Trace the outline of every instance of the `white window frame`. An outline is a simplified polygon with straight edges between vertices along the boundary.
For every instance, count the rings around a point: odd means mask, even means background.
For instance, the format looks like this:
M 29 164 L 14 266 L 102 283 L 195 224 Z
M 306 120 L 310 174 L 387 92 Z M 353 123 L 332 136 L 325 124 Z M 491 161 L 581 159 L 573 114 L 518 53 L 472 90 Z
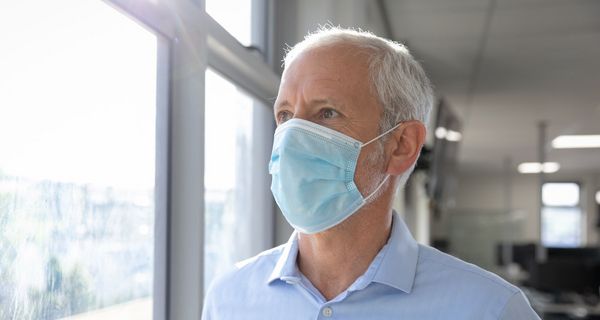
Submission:
M 205 71 L 208 66 L 218 71 L 267 106 L 271 105 L 279 87 L 279 77 L 268 62 L 273 60 L 268 51 L 268 40 L 272 35 L 264 25 L 253 32 L 253 41 L 257 44 L 252 48 L 246 48 L 205 12 L 204 0 L 104 0 L 155 32 L 159 36 L 157 100 L 157 134 L 155 242 L 153 311 L 154 319 L 200 319 L 202 314 L 204 251 L 204 98 Z M 270 179 L 265 164 L 264 169 L 252 174 L 257 187 L 252 210 L 260 216 L 253 228 L 257 229 L 258 246 L 270 247 L 273 243 L 274 205 L 269 190 Z M 270 149 L 274 125 L 258 119 L 253 125 L 253 134 L 261 140 L 259 147 Z M 267 0 L 253 0 L 253 24 L 264 23 L 267 19 Z M 256 163 L 265 162 L 263 152 L 256 152 Z

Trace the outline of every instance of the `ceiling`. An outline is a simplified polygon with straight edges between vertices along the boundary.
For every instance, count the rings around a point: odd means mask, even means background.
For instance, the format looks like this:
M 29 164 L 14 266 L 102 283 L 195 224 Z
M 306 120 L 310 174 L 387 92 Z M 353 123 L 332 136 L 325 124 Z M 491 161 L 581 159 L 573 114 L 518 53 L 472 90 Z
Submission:
M 385 0 L 393 38 L 405 43 L 422 63 L 435 85 L 437 93 L 448 101 L 463 120 L 464 130 L 459 159 L 461 171 L 501 171 L 507 158 L 515 165 L 521 162 L 537 160 L 538 123 L 545 120 L 548 125 L 548 160 L 560 162 L 562 172 L 600 173 L 600 149 L 583 149 L 555 150 L 550 147 L 550 140 L 561 134 L 600 134 L 600 0 Z

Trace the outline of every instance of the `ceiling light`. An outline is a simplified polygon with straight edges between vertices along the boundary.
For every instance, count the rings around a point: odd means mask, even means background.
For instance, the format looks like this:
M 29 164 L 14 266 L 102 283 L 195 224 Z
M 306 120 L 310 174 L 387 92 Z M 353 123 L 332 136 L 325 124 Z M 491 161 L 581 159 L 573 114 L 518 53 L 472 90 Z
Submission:
M 556 162 L 545 162 L 542 167 L 545 174 L 546 173 L 553 173 L 557 172 L 560 168 L 560 164 Z
M 462 134 L 459 132 L 451 130 L 448 130 L 447 134 L 446 135 L 446 140 L 454 142 L 459 141 L 462 139 Z
M 438 127 L 437 129 L 436 127 L 435 134 L 436 138 L 441 139 L 445 139 L 447 134 L 447 129 L 443 127 Z
M 555 162 L 546 162 L 542 164 L 538 162 L 527 162 L 519 164 L 518 169 L 519 172 L 524 174 L 539 173 L 542 171 L 545 173 L 552 173 L 556 172 L 560 169 L 560 165 Z
M 600 135 L 561 135 L 554 139 L 552 143 L 553 148 L 561 149 L 566 148 L 600 148 Z
M 460 132 L 444 128 L 445 127 L 437 127 L 435 131 L 435 135 L 437 139 L 444 139 L 451 142 L 456 142 L 461 140 L 462 139 L 462 135 Z
M 600 191 L 597 191 L 595 195 L 595 197 L 596 203 L 600 205 Z

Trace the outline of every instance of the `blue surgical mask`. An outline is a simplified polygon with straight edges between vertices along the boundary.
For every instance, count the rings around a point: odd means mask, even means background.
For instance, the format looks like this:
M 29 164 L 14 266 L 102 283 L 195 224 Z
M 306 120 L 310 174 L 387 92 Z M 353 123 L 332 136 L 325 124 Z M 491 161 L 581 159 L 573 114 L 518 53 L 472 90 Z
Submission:
M 359 141 L 339 132 L 306 120 L 298 119 L 291 119 L 279 126 L 275 131 L 273 147 L 269 168 L 272 179 L 271 190 L 277 203 L 288 222 L 297 230 L 303 233 L 312 234 L 326 230 L 342 222 L 366 204 L 373 195 L 377 193 L 390 176 L 386 176 L 372 193 L 365 197 L 359 191 L 354 181 L 354 177 L 358 158 L 362 148 L 397 128 L 399 124 L 364 144 Z

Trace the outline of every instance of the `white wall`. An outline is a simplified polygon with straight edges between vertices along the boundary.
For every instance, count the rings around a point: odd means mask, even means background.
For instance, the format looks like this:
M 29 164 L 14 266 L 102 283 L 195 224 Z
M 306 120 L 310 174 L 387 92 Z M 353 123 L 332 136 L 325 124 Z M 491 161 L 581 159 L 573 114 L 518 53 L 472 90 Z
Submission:
M 302 0 L 298 8 L 297 35 L 299 40 L 307 33 L 316 29 L 319 25 L 323 25 L 329 22 L 335 25 L 340 25 L 344 27 L 361 28 L 372 32 L 381 36 L 385 36 L 378 9 L 376 5 L 376 1 L 366 0 L 331 0 L 327 1 L 319 0 Z
M 306 34 L 316 30 L 322 25 L 328 24 L 339 25 L 343 27 L 360 28 L 374 33 L 380 36 L 388 37 L 385 32 L 377 1 L 365 0 L 271 0 L 275 17 L 273 23 L 274 27 L 271 37 L 272 44 L 273 67 L 281 73 L 281 64 L 287 45 L 292 46 L 303 39 Z

